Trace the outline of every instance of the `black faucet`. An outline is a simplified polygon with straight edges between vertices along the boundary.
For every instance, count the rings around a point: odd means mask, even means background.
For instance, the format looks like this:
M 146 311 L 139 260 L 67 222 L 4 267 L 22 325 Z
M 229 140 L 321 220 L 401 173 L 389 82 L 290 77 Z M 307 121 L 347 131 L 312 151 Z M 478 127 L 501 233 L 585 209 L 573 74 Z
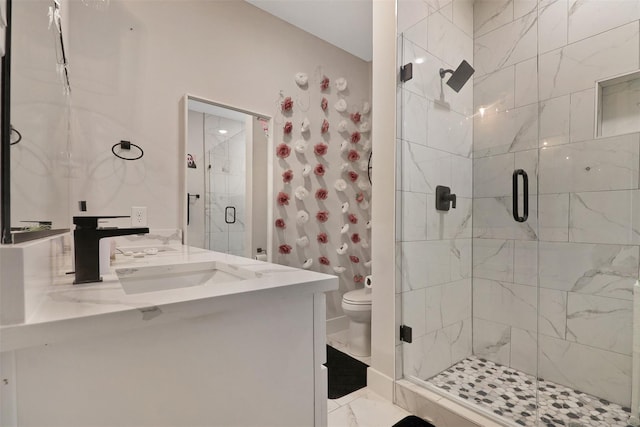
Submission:
M 97 282 L 103 281 L 100 275 L 99 258 L 99 241 L 101 238 L 136 234 L 144 234 L 149 233 L 148 227 L 136 228 L 98 228 L 98 219 L 121 218 L 127 216 L 73 216 L 73 222 L 76 226 L 74 233 L 74 243 L 75 277 L 74 284 Z

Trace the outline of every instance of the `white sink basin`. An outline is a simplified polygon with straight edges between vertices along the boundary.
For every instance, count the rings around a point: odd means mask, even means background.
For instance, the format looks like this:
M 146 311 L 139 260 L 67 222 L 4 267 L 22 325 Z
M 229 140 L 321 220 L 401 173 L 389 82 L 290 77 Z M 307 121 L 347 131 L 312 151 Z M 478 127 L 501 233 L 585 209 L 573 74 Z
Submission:
M 168 254 L 166 255 L 174 254 L 179 250 L 175 247 L 167 245 L 147 245 L 145 246 L 118 246 L 116 249 L 119 254 L 123 255 L 126 253 L 130 254 L 135 253 L 144 253 L 148 255 L 163 254 Z
M 114 269 L 126 294 L 135 294 L 206 285 L 235 282 L 260 277 L 261 274 L 216 261 L 207 261 L 203 262 L 175 264 L 121 268 Z

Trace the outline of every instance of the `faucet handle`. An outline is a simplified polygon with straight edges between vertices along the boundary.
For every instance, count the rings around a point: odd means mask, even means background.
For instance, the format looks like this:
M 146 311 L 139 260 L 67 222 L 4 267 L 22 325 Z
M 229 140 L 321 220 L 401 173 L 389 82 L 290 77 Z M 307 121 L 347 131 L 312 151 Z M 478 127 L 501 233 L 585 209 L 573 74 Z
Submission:
M 456 198 L 457 200 L 456 194 L 451 193 L 448 197 L 451 202 L 451 208 L 456 208 Z
M 78 228 L 82 228 L 97 229 L 98 227 L 98 219 L 124 218 L 129 217 L 128 215 L 110 216 L 73 216 L 73 222 Z
M 437 186 L 435 195 L 436 197 L 436 210 L 443 211 L 449 211 L 450 208 L 456 208 L 456 204 L 457 198 L 455 194 L 451 193 L 450 187 L 442 186 Z

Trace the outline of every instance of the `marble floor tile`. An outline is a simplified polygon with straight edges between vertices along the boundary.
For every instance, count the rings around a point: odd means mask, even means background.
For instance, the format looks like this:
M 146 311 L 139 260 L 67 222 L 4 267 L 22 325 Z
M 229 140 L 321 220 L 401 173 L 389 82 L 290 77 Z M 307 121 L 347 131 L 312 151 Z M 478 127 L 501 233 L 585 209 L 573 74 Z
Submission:
M 388 401 L 367 388 L 365 388 L 344 397 L 357 396 L 329 412 L 328 417 L 328 427 L 372 427 L 391 426 L 405 417 L 411 415 L 410 413 Z
M 328 398 L 327 408 L 329 413 L 339 408 L 340 408 L 340 406 L 335 400 L 329 399 Z

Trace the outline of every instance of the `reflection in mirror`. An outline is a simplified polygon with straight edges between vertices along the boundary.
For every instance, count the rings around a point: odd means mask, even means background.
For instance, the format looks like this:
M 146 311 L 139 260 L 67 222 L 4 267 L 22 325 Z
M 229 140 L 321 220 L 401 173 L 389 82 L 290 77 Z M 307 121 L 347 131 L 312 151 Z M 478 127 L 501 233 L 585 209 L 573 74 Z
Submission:
M 30 1 L 14 1 L 12 6 L 11 105 L 11 124 L 14 129 L 10 151 L 11 167 L 11 229 L 15 232 L 37 231 L 68 228 L 70 215 L 68 201 L 70 98 L 63 43 L 65 11 L 57 6 L 52 11 L 52 25 L 48 25 L 45 12 L 55 4 L 49 0 L 34 0 Z M 21 137 L 18 143 L 18 132 Z
M 340 113 L 332 107 L 342 97 L 348 97 L 354 109 L 370 98 L 370 64 L 243 1 L 222 2 L 210 1 L 61 0 L 61 15 L 72 97 L 66 95 L 57 67 L 56 27 L 48 28 L 47 12 L 53 0 L 14 1 L 14 118 L 11 123 L 21 132 L 24 140 L 12 147 L 13 218 L 17 227 L 20 221 L 51 221 L 54 228 L 68 228 L 74 215 L 128 215 L 133 206 L 147 207 L 149 228 L 186 232 L 186 168 L 181 135 L 186 129 L 186 110 L 178 109 L 178 101 L 187 91 L 274 117 L 271 137 L 281 143 L 282 115 L 279 108 L 281 95 L 294 96 L 296 122 L 308 115 L 316 133 L 323 117 L 330 121 L 332 138 L 338 146 L 342 139 L 337 131 Z M 252 244 L 245 243 L 244 250 L 255 256 L 258 248 L 268 248 L 270 256 L 280 244 L 294 241 L 288 234 L 275 247 L 267 242 L 265 220 L 271 229 L 274 223 L 263 216 L 275 216 L 274 209 L 251 209 L 263 215 L 251 218 Z M 269 179 L 255 177 L 254 199 L 260 195 L 273 203 L 273 187 L 281 182 L 281 167 L 271 148 L 268 157 L 275 165 Z M 112 147 L 124 139 L 143 148 L 145 157 L 129 162 L 113 155 Z M 346 93 L 332 87 L 325 93 L 320 91 L 318 82 L 322 75 L 350 80 Z M 336 150 L 328 161 L 335 165 L 326 178 L 326 187 L 332 186 L 342 163 Z M 306 73 L 310 81 L 304 90 L 297 85 L 293 77 L 300 72 Z M 303 261 L 294 254 L 275 261 L 300 265 Z M 331 107 L 325 112 L 319 108 L 321 98 L 327 96 Z M 87 212 L 79 210 L 79 201 L 86 201 Z M 317 163 L 311 153 L 306 161 Z M 204 195 L 200 202 L 204 216 Z M 263 232 L 262 240 L 253 237 Z
M 267 148 L 268 140 L 266 131 L 267 120 L 261 116 L 239 111 L 188 96 L 186 163 L 187 185 L 187 233 L 186 240 L 189 245 L 240 256 L 250 257 L 260 248 L 266 248 L 268 227 L 266 214 L 267 210 Z

